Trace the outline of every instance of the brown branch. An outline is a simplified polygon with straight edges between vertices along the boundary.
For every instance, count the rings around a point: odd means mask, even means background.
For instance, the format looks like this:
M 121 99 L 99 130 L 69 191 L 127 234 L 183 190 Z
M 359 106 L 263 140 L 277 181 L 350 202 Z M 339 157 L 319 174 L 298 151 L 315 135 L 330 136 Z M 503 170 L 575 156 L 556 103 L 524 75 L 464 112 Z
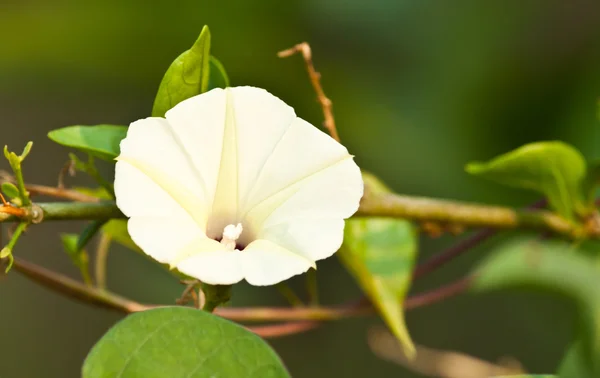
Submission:
M 119 296 L 115 294 L 106 292 L 86 285 L 80 282 L 32 263 L 16 258 L 15 259 L 13 269 L 41 285 L 71 298 L 103 308 L 114 310 L 125 313 L 139 312 L 153 307 L 154 306 L 146 306 Z
M 100 198 L 94 197 L 74 190 L 64 189 L 40 185 L 26 184 L 27 190 L 33 195 L 41 195 L 58 198 L 66 199 L 79 202 L 85 202 L 94 203 L 102 201 Z
M 332 110 L 332 102 L 325 94 L 320 83 L 321 77 L 320 73 L 316 71 L 312 59 L 312 54 L 310 46 L 307 42 L 302 42 L 289 49 L 278 52 L 278 57 L 283 58 L 291 56 L 297 53 L 301 53 L 304 59 L 309 77 L 322 109 L 324 118 L 324 126 L 335 140 L 339 142 L 340 140 L 335 123 L 335 121 Z
M 109 292 L 89 287 L 75 280 L 32 263 L 15 258 L 14 269 L 37 283 L 74 299 L 94 305 L 126 313 L 138 312 L 158 307 L 160 305 L 144 305 Z M 218 308 L 215 313 L 230 320 L 243 321 L 330 321 L 348 317 L 354 317 L 368 315 L 376 312 L 369 302 L 359 301 L 339 306 L 319 307 L 264 307 L 242 308 Z M 408 297 L 404 303 L 404 309 L 409 310 L 435 303 L 458 294 L 468 288 L 469 279 L 462 279 L 446 286 L 427 292 Z
M 81 202 L 100 202 L 101 199 L 73 190 L 66 189 L 63 187 L 55 187 L 32 184 L 25 184 L 26 190 L 32 195 L 40 195 L 64 199 Z M 8 172 L 4 171 L 0 171 L 0 181 L 15 183 L 16 181 L 14 177 Z
M 316 328 L 321 324 L 317 322 L 301 321 L 296 322 L 290 322 L 278 324 L 261 326 L 246 327 L 247 329 L 264 338 L 276 338 L 305 332 Z

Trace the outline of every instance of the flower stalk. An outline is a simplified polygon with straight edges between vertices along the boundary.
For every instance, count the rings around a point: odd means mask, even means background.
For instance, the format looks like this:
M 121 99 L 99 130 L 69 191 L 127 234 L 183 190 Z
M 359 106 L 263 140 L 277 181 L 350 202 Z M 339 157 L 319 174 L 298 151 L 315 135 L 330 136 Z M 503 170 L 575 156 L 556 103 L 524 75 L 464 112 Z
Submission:
M 232 285 L 212 285 L 203 283 L 201 287 L 203 292 L 205 296 L 205 301 L 202 310 L 212 313 L 217 307 L 226 303 L 230 301 L 231 297 L 231 293 Z

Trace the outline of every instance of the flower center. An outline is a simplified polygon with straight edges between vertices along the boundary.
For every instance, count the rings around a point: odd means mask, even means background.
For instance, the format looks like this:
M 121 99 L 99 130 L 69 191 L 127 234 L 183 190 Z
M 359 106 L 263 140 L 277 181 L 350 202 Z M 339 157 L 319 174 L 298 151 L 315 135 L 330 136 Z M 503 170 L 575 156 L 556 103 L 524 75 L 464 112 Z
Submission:
M 243 229 L 242 224 L 238 223 L 237 225 L 230 224 L 225 226 L 220 243 L 224 245 L 227 249 L 231 250 L 235 250 L 236 248 L 237 241 L 240 237 L 242 233 Z

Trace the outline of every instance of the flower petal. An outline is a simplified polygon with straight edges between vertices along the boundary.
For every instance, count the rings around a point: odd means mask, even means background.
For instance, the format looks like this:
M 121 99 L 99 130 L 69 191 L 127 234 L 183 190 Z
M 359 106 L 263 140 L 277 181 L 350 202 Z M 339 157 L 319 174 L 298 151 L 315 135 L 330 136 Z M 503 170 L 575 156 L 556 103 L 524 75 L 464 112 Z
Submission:
M 159 262 L 166 264 L 171 264 L 176 255 L 175 252 L 185 247 L 188 243 L 201 237 L 205 238 L 204 234 L 192 220 L 184 214 L 183 217 L 155 217 L 139 216 L 131 218 L 128 222 L 128 231 L 134 242 L 147 254 Z
M 205 283 L 216 285 L 228 285 L 236 283 L 243 279 L 243 273 L 241 263 L 241 252 L 236 250 L 226 250 L 222 244 L 211 239 L 203 238 L 192 242 L 178 252 L 179 257 L 176 266 L 179 271 L 189 276 L 196 278 Z M 186 255 L 191 257 L 185 257 Z
M 304 273 L 311 267 L 316 268 L 314 262 L 304 256 L 297 254 L 270 241 L 266 240 L 256 240 L 247 246 L 244 250 L 239 253 L 244 276 L 248 283 L 257 286 L 264 286 L 276 284 L 298 274 Z
M 289 250 L 315 261 L 327 258 L 334 254 L 340 247 L 343 241 L 343 232 L 345 223 L 343 219 L 318 219 L 307 218 L 303 219 L 295 219 L 286 223 L 281 223 L 264 229 L 259 236 L 259 238 L 271 241 Z
M 245 203 L 255 183 L 265 164 L 296 118 L 294 110 L 278 98 L 263 89 L 252 87 L 237 87 L 228 89 L 231 94 L 230 100 L 236 125 L 238 141 L 238 154 L 239 172 L 238 176 L 239 198 L 240 206 Z
M 212 207 L 219 172 L 223 142 L 226 111 L 226 90 L 217 88 L 210 91 L 183 101 L 168 111 L 165 116 L 177 136 L 182 148 L 189 160 L 203 180 L 207 203 Z
M 146 253 L 161 263 L 170 263 L 173 252 L 182 247 L 191 240 L 204 234 L 207 212 L 202 197 L 202 187 L 194 170 L 190 165 L 164 119 L 156 118 L 148 118 L 131 124 L 127 137 L 121 144 L 121 154 L 116 165 L 115 180 L 115 191 L 118 207 L 130 218 L 128 222 L 128 230 L 134 242 Z M 161 169 L 177 175 L 177 180 L 166 176 Z
M 115 178 L 115 192 L 119 208 L 129 217 L 144 215 L 156 216 L 161 215 L 165 216 L 181 214 L 180 208 L 186 212 L 201 226 L 206 223 L 208 209 L 202 180 L 182 149 L 168 122 L 160 118 L 148 118 L 132 123 L 129 128 L 127 137 L 121 142 L 121 153 L 117 162 Z
M 320 218 L 337 219 L 344 219 L 349 217 L 357 211 L 363 194 L 364 186 L 360 170 L 354 161 L 350 157 L 323 170 L 298 184 L 291 195 L 287 196 L 282 203 L 269 213 L 263 224 L 264 228 L 291 221 L 295 219 L 303 219 L 307 218 L 314 219 Z
M 293 193 L 290 189 L 309 179 L 316 174 L 346 159 L 351 158 L 346 148 L 336 141 L 304 120 L 296 118 L 268 158 L 254 185 L 243 210 L 243 214 L 247 214 L 274 196 L 286 191 L 289 195 Z

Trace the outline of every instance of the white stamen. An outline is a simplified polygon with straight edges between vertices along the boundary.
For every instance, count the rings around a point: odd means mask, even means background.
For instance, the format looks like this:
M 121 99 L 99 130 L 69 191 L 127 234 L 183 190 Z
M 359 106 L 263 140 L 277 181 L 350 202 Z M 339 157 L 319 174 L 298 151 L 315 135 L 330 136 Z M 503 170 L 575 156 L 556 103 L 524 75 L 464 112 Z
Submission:
M 241 235 L 243 228 L 241 222 L 236 225 L 230 224 L 225 227 L 223 232 L 223 236 L 221 242 L 221 244 L 225 245 L 227 249 L 234 250 L 236 247 L 236 242 Z

